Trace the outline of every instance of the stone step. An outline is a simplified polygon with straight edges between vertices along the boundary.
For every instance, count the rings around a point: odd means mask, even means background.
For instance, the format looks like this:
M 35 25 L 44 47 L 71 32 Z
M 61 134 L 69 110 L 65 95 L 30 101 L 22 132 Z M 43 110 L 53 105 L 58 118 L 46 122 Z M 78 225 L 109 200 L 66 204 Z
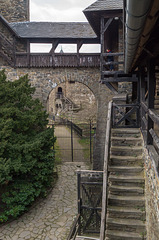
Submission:
M 133 175 L 129 176 L 123 175 L 119 174 L 121 175 L 115 175 L 111 173 L 109 176 L 109 183 L 110 181 L 112 185 L 133 186 L 137 187 L 137 186 L 141 187 L 143 186 L 145 182 L 144 180 L 143 173 L 137 175 Z
M 159 105 L 157 104 L 155 104 L 154 107 L 155 110 L 159 110 Z
M 134 127 L 134 129 L 130 128 L 114 128 L 116 129 L 112 129 L 111 132 L 112 137 L 131 137 L 136 138 L 141 137 L 141 134 L 139 129 L 135 129 Z
M 107 228 L 108 230 L 112 230 L 127 232 L 132 232 L 141 234 L 141 236 L 143 236 L 145 232 L 145 223 L 143 223 L 143 221 L 138 220 L 134 220 L 128 219 L 130 220 L 125 219 L 113 218 L 108 218 L 107 221 Z
M 136 156 L 138 157 L 134 156 L 123 156 L 113 155 L 114 154 L 110 155 L 110 163 L 113 167 L 114 165 L 117 166 L 141 166 L 143 163 L 142 155 Z
M 111 218 L 121 218 L 129 220 L 130 219 L 132 219 L 143 220 L 141 221 L 145 220 L 146 216 L 145 211 L 140 207 L 141 209 L 136 208 L 132 207 L 128 207 L 114 206 L 108 206 L 107 211 L 108 209 L 108 216 Z
M 116 174 L 120 174 L 122 173 L 124 175 L 130 175 L 128 176 L 133 175 L 139 173 L 141 173 L 143 170 L 144 169 L 140 166 L 118 166 L 112 165 L 114 166 L 108 166 L 108 171 L 110 172 L 114 172 Z
M 115 185 L 111 185 L 109 188 L 109 192 L 114 195 L 118 195 L 131 196 L 136 196 L 143 195 L 144 193 L 144 189 L 142 187 L 132 186 L 125 186 Z
M 109 194 L 108 199 L 108 205 L 114 206 L 118 206 L 122 207 L 126 206 L 127 207 L 136 207 L 141 209 L 144 210 L 145 206 L 145 197 L 143 196 L 120 196 Z
M 99 238 L 92 237 L 80 236 L 76 236 L 75 240 L 99 240 Z
M 110 151 L 112 155 L 121 156 L 132 156 L 137 157 L 137 156 L 142 154 L 143 150 L 142 146 L 134 146 L 136 147 L 130 146 L 112 146 L 111 149 L 111 151 Z
M 120 137 L 114 136 L 116 137 L 111 137 L 111 146 L 142 146 L 143 140 L 142 142 L 142 138 L 138 137 L 139 138 L 131 137 Z
M 106 240 L 111 240 L 109 239 L 114 240 L 142 240 L 144 239 L 142 233 L 126 232 L 114 230 L 107 230 L 106 233 Z

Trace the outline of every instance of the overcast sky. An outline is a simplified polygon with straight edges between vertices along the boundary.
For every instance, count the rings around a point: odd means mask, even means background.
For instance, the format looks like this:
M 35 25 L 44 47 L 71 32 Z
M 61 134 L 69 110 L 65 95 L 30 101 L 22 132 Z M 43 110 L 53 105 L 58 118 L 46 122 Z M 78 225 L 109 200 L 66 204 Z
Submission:
M 67 22 L 71 21 L 72 22 L 83 21 L 87 21 L 82 11 L 87 7 L 96 1 L 97 0 L 30 0 L 30 15 L 31 21 L 50 21 L 63 22 Z
M 96 1 L 97 0 L 30 0 L 30 21 L 41 21 L 62 22 L 86 22 L 87 20 L 84 15 L 82 11 L 87 7 Z M 96 46 L 93 45 L 89 46 L 84 46 L 81 48 L 81 52 L 98 52 L 100 51 L 99 46 Z M 48 51 L 52 47 L 50 46 L 44 47 L 36 45 L 37 46 L 33 45 L 32 46 L 31 48 L 33 52 L 41 51 L 42 52 Z M 62 48 L 64 52 L 76 52 L 76 46 L 74 45 L 75 46 L 62 45 Z M 59 52 L 61 48 L 60 44 L 56 50 L 58 52 Z

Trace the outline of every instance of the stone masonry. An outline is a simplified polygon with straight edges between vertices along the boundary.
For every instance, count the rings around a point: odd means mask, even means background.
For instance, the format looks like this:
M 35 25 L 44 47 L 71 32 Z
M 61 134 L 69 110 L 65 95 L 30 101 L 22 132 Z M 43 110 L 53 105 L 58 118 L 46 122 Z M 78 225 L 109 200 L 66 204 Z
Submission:
M 94 95 L 90 89 L 83 84 L 77 82 L 73 82 L 67 81 L 63 83 L 58 85 L 57 87 L 52 90 L 49 96 L 47 107 L 47 112 L 49 112 L 50 116 L 59 114 L 64 117 L 68 118 L 70 120 L 72 119 L 73 122 L 78 124 L 79 123 L 89 122 L 89 120 L 96 122 L 97 106 L 96 100 Z M 60 96 L 59 94 L 60 89 L 62 92 Z
M 0 14 L 9 22 L 16 22 L 29 21 L 29 0 L 0 0 Z
M 144 151 L 145 165 L 145 192 L 146 198 L 145 196 L 146 202 L 146 210 L 147 230 L 147 240 L 158 240 L 159 238 L 159 181 L 158 170 L 157 172 L 155 161 L 154 163 L 153 159 L 150 159 L 147 149 L 145 147 Z
M 34 97 L 39 98 L 43 104 L 46 110 L 47 108 L 47 102 L 50 94 L 54 87 L 64 83 L 69 80 L 80 83 L 84 86 L 84 85 L 89 88 L 95 97 L 97 104 L 97 121 L 96 138 L 94 148 L 94 161 L 93 168 L 96 169 L 102 170 L 103 166 L 104 153 L 105 133 L 106 126 L 107 108 L 108 102 L 112 99 L 113 95 L 112 93 L 106 86 L 99 83 L 100 79 L 100 72 L 98 68 L 54 68 L 56 69 L 50 68 L 29 68 L 31 69 L 23 68 L 19 68 L 15 69 L 11 67 L 1 66 L 0 69 L 6 69 L 7 79 L 13 81 L 17 79 L 23 75 L 28 74 L 30 81 L 32 86 L 36 87 L 36 91 Z
M 20 217 L 16 220 L 6 224 L 0 227 L 0 239 L 7 240 L 66 240 L 73 222 L 73 221 L 77 214 L 77 176 L 76 171 L 78 170 L 88 169 L 88 167 L 85 163 L 81 162 L 70 162 L 66 162 L 58 166 L 58 179 L 56 184 L 50 193 L 46 198 L 39 201 L 26 213 Z

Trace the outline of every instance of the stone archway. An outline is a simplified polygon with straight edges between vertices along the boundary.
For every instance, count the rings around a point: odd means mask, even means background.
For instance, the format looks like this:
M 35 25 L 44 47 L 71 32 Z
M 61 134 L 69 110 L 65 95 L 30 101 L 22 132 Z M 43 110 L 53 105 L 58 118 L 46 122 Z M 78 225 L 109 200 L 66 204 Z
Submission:
M 103 85 L 99 83 L 100 79 L 100 72 L 99 68 L 54 68 L 56 69 L 50 68 L 29 68 L 31 69 L 24 68 L 20 68 L 16 69 L 9 67 L 5 66 L 1 66 L 1 70 L 5 68 L 8 80 L 14 81 L 23 75 L 28 74 L 32 86 L 35 86 L 36 90 L 34 97 L 39 99 L 43 103 L 45 110 L 47 107 L 47 102 L 50 92 L 58 85 L 67 81 L 73 81 L 85 84 L 93 93 L 95 95 L 97 102 L 97 124 L 96 139 L 94 155 L 93 168 L 97 170 L 102 170 L 103 166 L 104 153 L 105 135 L 106 125 L 107 109 L 108 103 L 113 96 L 112 92 L 103 84 Z
M 84 84 L 78 82 L 72 81 L 67 81 L 65 82 L 60 84 L 55 87 L 50 93 L 48 98 L 47 107 L 47 111 L 49 114 L 51 118 L 57 116 L 65 117 L 70 120 L 71 120 L 75 123 L 86 123 L 90 122 L 90 120 L 95 123 L 96 123 L 97 117 L 97 102 L 93 92 Z

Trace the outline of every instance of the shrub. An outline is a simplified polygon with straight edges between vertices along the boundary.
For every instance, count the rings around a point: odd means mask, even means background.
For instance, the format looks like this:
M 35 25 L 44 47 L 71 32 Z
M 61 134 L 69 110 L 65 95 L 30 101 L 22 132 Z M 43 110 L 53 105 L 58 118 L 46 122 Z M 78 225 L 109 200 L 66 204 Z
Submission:
M 11 217 L 15 218 L 26 210 L 37 197 L 41 195 L 45 196 L 48 188 L 50 187 L 53 179 L 54 155 L 51 148 L 55 140 L 53 136 L 53 129 L 47 127 L 47 115 L 43 108 L 43 107 L 39 100 L 32 97 L 36 89 L 31 86 L 27 75 L 26 75 L 13 82 L 6 80 L 6 76 L 4 70 L 0 72 L 0 144 L 1 142 L 0 151 L 0 193 L 1 197 L 0 208 L 0 222 L 5 222 Z

